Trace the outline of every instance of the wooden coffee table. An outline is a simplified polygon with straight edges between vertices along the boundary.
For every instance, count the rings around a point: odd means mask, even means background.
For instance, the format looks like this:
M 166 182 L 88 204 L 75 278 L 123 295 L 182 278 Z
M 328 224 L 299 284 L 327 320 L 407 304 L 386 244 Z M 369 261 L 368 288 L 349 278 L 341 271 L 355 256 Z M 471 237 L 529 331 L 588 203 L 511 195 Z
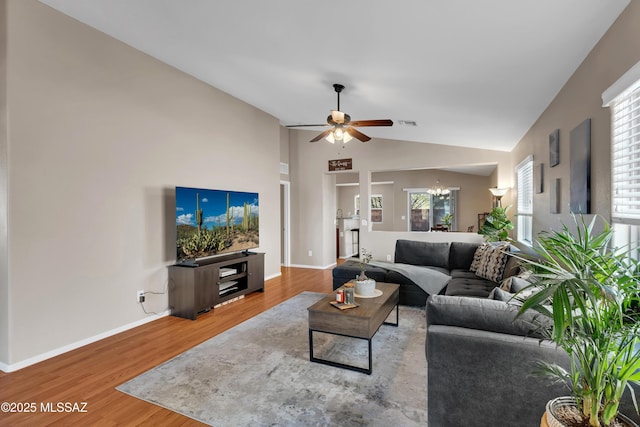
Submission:
M 372 373 L 372 339 L 382 324 L 395 326 L 399 325 L 399 313 L 398 309 L 399 295 L 399 284 L 382 283 L 378 282 L 375 288 L 382 291 L 381 296 L 370 298 L 355 297 L 356 302 L 361 305 L 356 308 L 341 310 L 331 305 L 331 301 L 335 300 L 335 293 L 322 299 L 308 308 L 310 361 L 370 374 Z M 345 364 L 329 360 L 314 357 L 313 346 L 313 332 L 319 332 L 367 340 L 368 344 L 368 368 L 364 368 Z M 391 323 L 385 321 L 395 307 L 396 313 L 396 323 Z

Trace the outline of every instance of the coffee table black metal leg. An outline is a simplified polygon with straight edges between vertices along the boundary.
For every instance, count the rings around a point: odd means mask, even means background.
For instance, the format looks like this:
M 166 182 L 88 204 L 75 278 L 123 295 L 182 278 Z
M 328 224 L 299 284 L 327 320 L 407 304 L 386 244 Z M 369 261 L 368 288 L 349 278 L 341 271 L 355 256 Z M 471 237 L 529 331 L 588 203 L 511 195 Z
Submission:
M 396 321 L 395 323 L 389 322 L 383 322 L 384 325 L 388 325 L 397 327 L 399 324 L 399 305 L 397 305 L 395 306 L 396 316 Z
M 314 357 L 313 352 L 313 329 L 309 329 L 309 341 L 310 357 L 310 361 L 323 364 L 330 366 L 337 367 L 354 371 L 368 374 L 369 376 L 372 372 L 372 339 L 367 339 L 368 343 L 368 367 L 366 368 L 345 364 L 324 359 Z M 318 332 L 327 333 L 333 335 L 345 336 L 356 339 L 366 339 L 364 338 L 354 337 L 346 335 L 337 334 L 321 331 Z
M 309 339 L 310 361 L 327 365 L 341 368 L 363 373 L 370 374 L 372 373 L 372 338 L 367 339 L 368 342 L 368 367 L 364 368 L 332 361 L 315 357 L 313 350 L 313 333 L 315 330 L 309 328 Z M 396 315 L 396 319 L 395 323 L 389 322 L 383 322 L 383 324 L 398 327 L 399 325 L 399 306 L 397 303 L 395 307 Z M 355 339 L 366 339 L 352 336 L 323 331 L 316 331 L 333 335 L 343 336 Z

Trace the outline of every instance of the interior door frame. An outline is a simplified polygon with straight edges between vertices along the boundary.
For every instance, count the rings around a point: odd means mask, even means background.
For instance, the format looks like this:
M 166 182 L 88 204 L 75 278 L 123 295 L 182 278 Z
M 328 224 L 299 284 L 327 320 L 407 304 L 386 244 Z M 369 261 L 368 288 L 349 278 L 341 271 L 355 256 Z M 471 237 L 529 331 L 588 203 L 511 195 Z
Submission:
M 290 181 L 280 181 L 281 193 L 281 237 L 281 255 L 282 253 L 281 265 L 287 267 L 291 265 L 291 254 L 290 256 L 291 239 L 290 226 L 291 228 L 290 213 Z

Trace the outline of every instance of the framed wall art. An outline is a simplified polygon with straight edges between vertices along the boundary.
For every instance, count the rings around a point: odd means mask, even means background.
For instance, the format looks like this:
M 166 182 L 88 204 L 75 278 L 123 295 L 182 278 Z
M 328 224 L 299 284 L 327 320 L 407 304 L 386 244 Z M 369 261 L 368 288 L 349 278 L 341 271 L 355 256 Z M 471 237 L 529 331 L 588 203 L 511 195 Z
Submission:
M 590 180 L 591 164 L 590 159 L 591 119 L 587 119 L 570 131 L 570 209 L 573 214 L 591 214 Z
M 553 167 L 559 164 L 560 160 L 559 155 L 559 129 L 555 129 L 549 136 L 549 167 Z
M 550 198 L 550 213 L 560 213 L 560 178 L 555 178 L 550 184 L 550 192 L 549 190 Z
M 542 163 L 538 164 L 537 169 L 534 175 L 535 191 L 537 193 L 543 193 L 544 189 L 544 165 L 545 164 Z

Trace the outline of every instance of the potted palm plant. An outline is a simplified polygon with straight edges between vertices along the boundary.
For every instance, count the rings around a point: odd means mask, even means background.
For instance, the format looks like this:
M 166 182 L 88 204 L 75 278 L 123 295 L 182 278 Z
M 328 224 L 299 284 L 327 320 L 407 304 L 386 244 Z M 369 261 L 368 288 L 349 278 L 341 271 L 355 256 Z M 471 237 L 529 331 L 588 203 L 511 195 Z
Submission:
M 637 264 L 610 247 L 613 232 L 603 219 L 601 225 L 596 225 L 597 216 L 588 225 L 583 217 L 574 218 L 576 231 L 572 232 L 564 225 L 560 231 L 544 232 L 538 236 L 536 250 L 538 259 L 521 259 L 523 267 L 530 272 L 532 285 L 521 292 L 534 292 L 524 300 L 520 312 L 532 309 L 550 317 L 554 323 L 549 337 L 568 353 L 572 362 L 569 371 L 555 365 L 540 363 L 541 372 L 567 384 L 573 395 L 568 399 L 583 424 L 571 424 L 565 421 L 555 424 L 553 401 L 549 404 L 541 425 L 563 425 L 613 426 L 616 419 L 621 420 L 632 426 L 637 425 L 619 413 L 619 406 L 623 393 L 628 390 L 638 411 L 632 384 L 640 384 L 640 350 L 636 348 L 640 340 L 640 317 L 639 304 L 640 288 Z

